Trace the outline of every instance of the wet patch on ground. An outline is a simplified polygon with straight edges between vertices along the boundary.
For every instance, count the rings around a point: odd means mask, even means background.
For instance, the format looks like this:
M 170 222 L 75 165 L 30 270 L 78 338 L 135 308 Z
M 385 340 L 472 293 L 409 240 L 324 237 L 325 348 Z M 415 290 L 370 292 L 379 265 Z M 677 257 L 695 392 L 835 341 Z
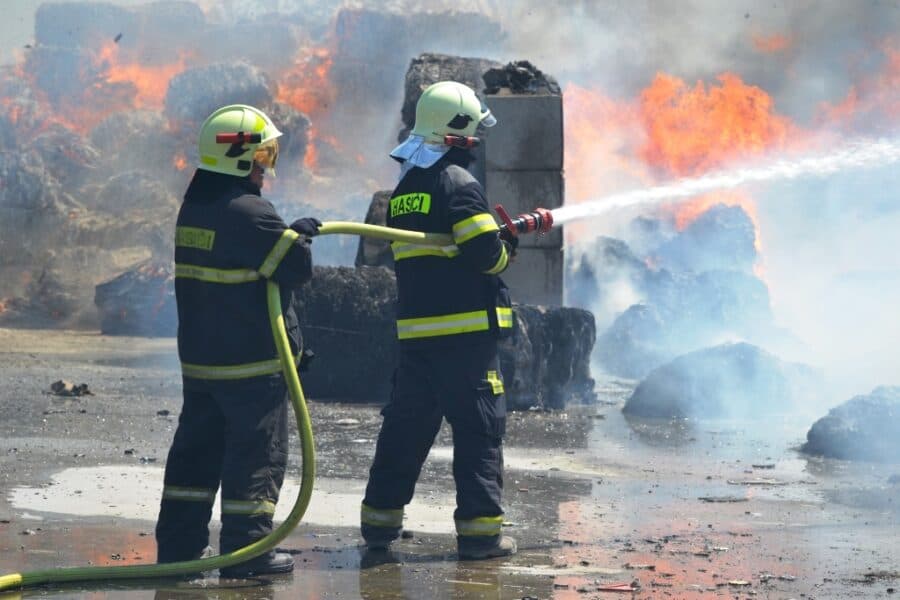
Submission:
M 791 415 L 764 426 L 739 422 L 645 422 L 624 419 L 619 409 L 634 383 L 603 379 L 600 405 L 555 412 L 527 412 L 510 415 L 506 448 L 506 532 L 518 539 L 520 552 L 508 561 L 458 562 L 452 528 L 453 497 L 450 433 L 444 428 L 424 469 L 407 522 L 412 536 L 397 542 L 391 553 L 365 553 L 356 526 L 358 507 L 380 423 L 377 407 L 311 403 L 318 455 L 317 492 L 306 520 L 280 545 L 294 555 L 298 568 L 292 576 L 237 582 L 210 578 L 192 582 L 152 581 L 74 586 L 28 591 L 23 596 L 114 598 L 529 598 L 801 598 L 868 598 L 884 596 L 898 586 L 896 556 L 900 556 L 897 467 L 805 458 L 794 451 L 810 423 Z M 2 388 L 0 392 L 0 457 L 0 573 L 75 565 L 153 562 L 155 553 L 152 531 L 165 456 L 180 411 L 180 390 L 173 340 L 106 338 L 92 334 L 0 330 Z M 51 383 L 59 379 L 88 383 L 93 395 L 64 399 L 47 393 Z M 279 516 L 293 504 L 300 458 L 292 453 L 289 481 L 279 506 Z

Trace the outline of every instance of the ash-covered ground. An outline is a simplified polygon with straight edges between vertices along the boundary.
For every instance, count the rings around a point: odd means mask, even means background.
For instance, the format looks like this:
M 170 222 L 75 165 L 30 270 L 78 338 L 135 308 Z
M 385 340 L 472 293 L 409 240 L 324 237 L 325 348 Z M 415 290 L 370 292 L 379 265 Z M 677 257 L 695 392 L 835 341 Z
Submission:
M 809 458 L 796 452 L 810 422 L 795 415 L 775 415 L 762 424 L 728 421 L 652 423 L 623 417 L 621 408 L 636 382 L 601 378 L 598 405 L 559 412 L 524 412 L 512 414 L 506 446 L 506 531 L 519 540 L 520 553 L 508 561 L 457 562 L 452 527 L 453 494 L 448 431 L 442 431 L 429 459 L 406 519 L 412 537 L 401 540 L 390 555 L 365 555 L 355 522 L 380 421 L 378 407 L 311 402 L 318 454 L 316 490 L 306 518 L 281 546 L 294 554 L 299 568 L 292 575 L 222 583 L 215 577 L 193 582 L 156 581 L 71 586 L 25 591 L 22 597 L 95 598 L 613 598 L 870 598 L 886 596 L 900 584 L 896 558 L 900 553 L 900 467 Z M 0 396 L 0 574 L 63 566 L 128 564 L 154 561 L 153 530 L 165 457 L 180 408 L 180 386 L 174 340 L 99 336 L 91 332 L 0 329 L 2 387 Z M 277 514 L 282 518 L 293 503 L 300 471 L 295 438 L 290 473 Z M 58 379 L 87 384 L 93 395 L 70 397 L 51 395 L 49 386 Z M 635 583 L 633 594 L 602 591 L 604 585 Z

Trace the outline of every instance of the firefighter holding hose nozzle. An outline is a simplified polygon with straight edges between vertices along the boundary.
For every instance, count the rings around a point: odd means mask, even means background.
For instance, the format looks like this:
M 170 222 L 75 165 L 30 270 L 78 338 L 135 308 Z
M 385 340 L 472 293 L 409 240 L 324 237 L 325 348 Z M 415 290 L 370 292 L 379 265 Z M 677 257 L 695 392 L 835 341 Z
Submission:
M 432 246 L 393 241 L 392 246 L 398 290 L 397 329 L 401 352 L 389 404 L 381 411 L 384 418 L 361 511 L 361 532 L 369 550 L 386 549 L 401 533 L 405 505 L 411 501 L 416 480 L 445 417 L 453 432 L 453 472 L 457 494 L 455 517 L 459 558 L 480 559 L 512 555 L 517 550 L 514 539 L 501 535 L 503 470 L 502 445 L 506 422 L 506 406 L 497 348 L 498 338 L 512 331 L 513 315 L 507 288 L 498 275 L 506 269 L 514 252 L 514 236 L 505 242 L 488 208 L 483 188 L 466 169 L 473 159 L 471 148 L 477 144 L 476 129 L 495 125 L 496 120 L 470 87 L 449 80 L 427 87 L 417 104 L 415 125 L 408 139 L 390 153 L 401 165 L 401 178 L 391 197 L 387 223 L 388 227 L 452 235 L 452 245 Z
M 199 136 L 199 165 L 187 190 L 177 219 L 175 246 L 175 289 L 179 322 L 178 346 L 183 378 L 183 407 L 168 458 L 156 535 L 159 564 L 196 559 L 210 553 L 208 526 L 216 493 L 221 485 L 221 518 L 220 553 L 225 554 L 260 539 L 272 531 L 272 521 L 283 480 L 288 452 L 288 395 L 267 313 L 266 288 L 268 279 L 280 284 L 283 314 L 292 354 L 301 357 L 302 341 L 291 299 L 292 290 L 310 279 L 312 271 L 310 241 L 322 223 L 312 218 L 298 219 L 289 228 L 261 193 L 265 173 L 274 171 L 281 133 L 264 112 L 247 105 L 228 105 L 212 113 L 203 124 Z M 225 578 L 292 571 L 294 564 L 290 554 L 271 551 L 249 561 L 219 570 Z

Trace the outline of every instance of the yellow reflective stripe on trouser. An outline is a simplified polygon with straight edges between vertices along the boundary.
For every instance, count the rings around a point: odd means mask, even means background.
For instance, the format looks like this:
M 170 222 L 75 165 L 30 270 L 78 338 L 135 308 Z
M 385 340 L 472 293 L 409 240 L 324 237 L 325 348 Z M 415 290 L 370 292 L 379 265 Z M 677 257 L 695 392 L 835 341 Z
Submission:
M 503 520 L 502 516 L 494 517 L 481 517 L 469 520 L 455 520 L 457 534 L 460 536 L 495 536 L 500 534 Z
M 166 485 L 163 489 L 162 498 L 166 500 L 173 500 L 212 503 L 213 504 L 217 489 L 200 488 L 177 486 L 170 486 Z
M 378 509 L 362 504 L 360 517 L 361 523 L 372 526 L 396 528 L 397 527 L 402 527 L 404 509 Z
M 498 376 L 498 372 L 492 370 L 487 372 L 486 379 L 490 384 L 495 395 L 499 395 L 504 393 L 504 385 L 502 379 Z
M 508 255 L 505 244 L 501 244 L 501 254 L 494 266 L 490 269 L 484 272 L 484 273 L 492 275 L 498 274 L 505 270 L 508 264 Z
M 223 498 L 221 508 L 222 514 L 230 514 L 253 515 L 261 514 L 268 515 L 274 515 L 276 504 L 268 500 L 245 501 L 239 500 L 224 500 Z
M 257 271 L 250 269 L 218 269 L 188 264 L 175 264 L 175 278 L 188 278 L 212 283 L 235 284 L 256 281 L 260 279 L 260 275 Z
M 488 213 L 482 213 L 458 222 L 453 225 L 452 230 L 454 240 L 457 245 L 461 244 L 480 234 L 499 230 L 497 225 L 492 216 Z
M 234 365 L 221 366 L 211 365 L 200 365 L 181 362 L 183 376 L 198 379 L 223 380 L 248 378 L 278 373 L 282 371 L 281 364 L 279 358 L 263 361 Z M 295 364 L 299 362 L 302 354 L 298 353 L 295 359 Z
M 397 320 L 398 339 L 408 339 L 457 334 L 488 330 L 490 326 L 486 310 L 420 318 Z
M 452 258 L 460 254 L 458 247 L 454 245 L 444 246 L 423 245 L 403 242 L 393 242 L 391 246 L 393 257 L 395 261 L 422 256 L 432 256 Z
M 512 328 L 514 323 L 513 318 L 513 310 L 509 307 L 496 307 L 496 314 L 499 328 Z
M 268 255 L 258 270 L 264 277 L 269 278 L 274 272 L 288 251 L 299 237 L 298 233 L 290 229 L 286 229 L 270 251 Z

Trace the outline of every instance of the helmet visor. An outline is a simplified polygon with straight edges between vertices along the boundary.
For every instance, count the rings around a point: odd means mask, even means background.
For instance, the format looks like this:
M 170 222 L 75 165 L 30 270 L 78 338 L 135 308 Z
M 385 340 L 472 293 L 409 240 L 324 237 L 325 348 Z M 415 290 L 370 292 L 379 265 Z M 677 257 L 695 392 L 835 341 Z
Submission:
M 279 153 L 279 149 L 278 138 L 267 141 L 261 145 L 254 151 L 253 159 L 257 164 L 265 169 L 274 171 L 277 161 Z
M 492 127 L 497 124 L 497 120 L 482 99 L 479 98 L 480 104 L 480 115 L 479 126 L 486 127 Z

